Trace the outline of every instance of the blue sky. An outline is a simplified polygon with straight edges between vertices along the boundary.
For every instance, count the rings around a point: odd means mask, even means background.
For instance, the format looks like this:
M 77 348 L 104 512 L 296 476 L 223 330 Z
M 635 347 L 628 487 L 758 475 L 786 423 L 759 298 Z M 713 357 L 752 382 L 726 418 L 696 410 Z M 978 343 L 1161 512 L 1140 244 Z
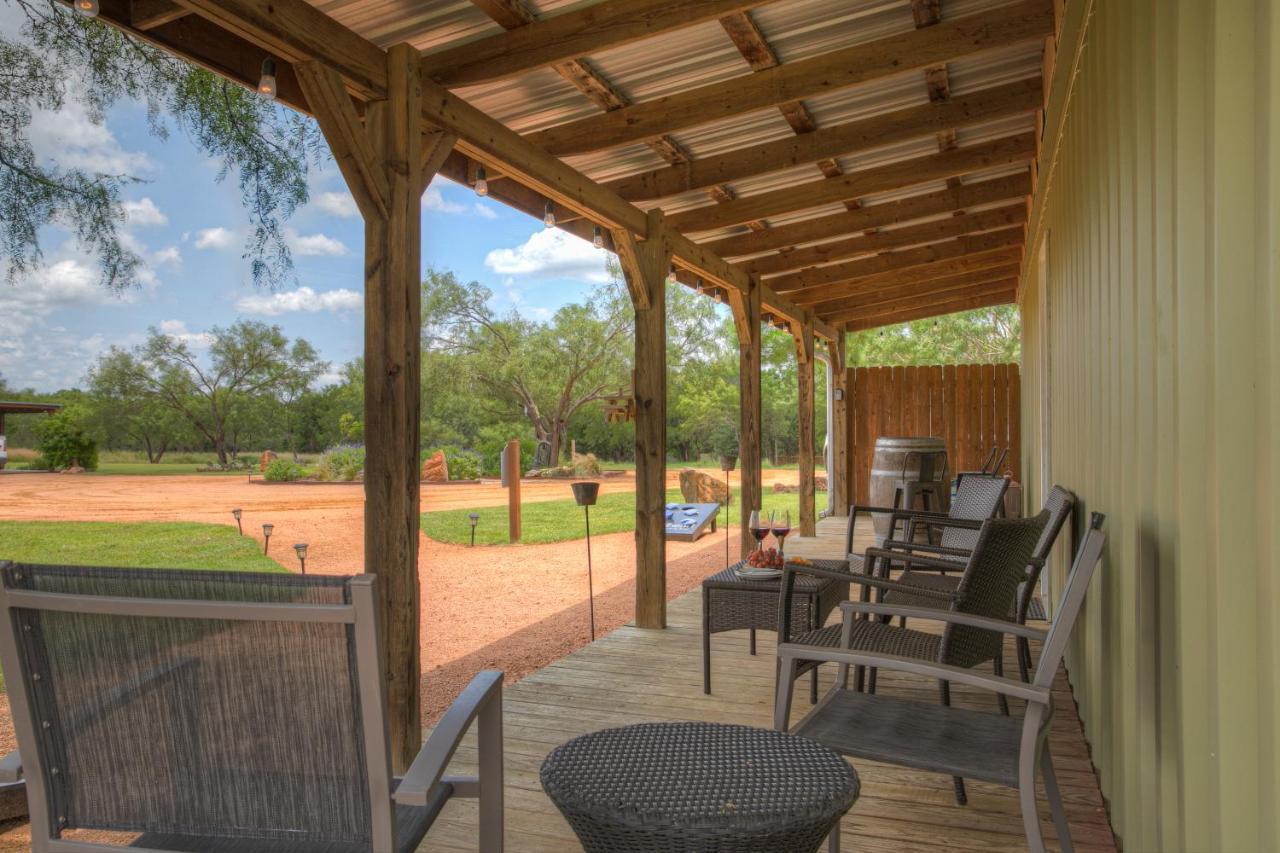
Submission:
M 41 269 L 9 286 L 0 279 L 0 374 L 12 385 L 47 391 L 78 384 L 97 355 L 113 345 L 131 346 L 142 341 L 151 326 L 200 344 L 207 329 L 245 317 L 278 324 L 289 337 L 306 337 L 335 368 L 361 352 L 363 224 L 332 162 L 310 175 L 311 201 L 288 222 L 297 279 L 271 292 L 254 286 L 243 254 L 248 225 L 234 177 L 217 182 L 219 164 L 204 157 L 180 131 L 161 142 L 149 133 L 141 105 L 121 104 L 99 125 L 92 124 L 83 108 L 71 102 L 60 113 L 35 115 L 30 134 L 38 153 L 64 165 L 137 176 L 142 181 L 126 189 L 129 217 L 123 231 L 146 264 L 142 286 L 116 297 L 100 288 L 94 263 L 64 230 L 49 228 L 41 237 L 46 259 Z M 493 306 L 503 312 L 516 308 L 531 318 L 544 318 L 564 303 L 581 300 L 605 275 L 605 252 L 498 203 L 479 198 L 469 189 L 438 178 L 423 197 L 423 265 L 453 270 L 462 281 L 477 280 L 494 291 Z

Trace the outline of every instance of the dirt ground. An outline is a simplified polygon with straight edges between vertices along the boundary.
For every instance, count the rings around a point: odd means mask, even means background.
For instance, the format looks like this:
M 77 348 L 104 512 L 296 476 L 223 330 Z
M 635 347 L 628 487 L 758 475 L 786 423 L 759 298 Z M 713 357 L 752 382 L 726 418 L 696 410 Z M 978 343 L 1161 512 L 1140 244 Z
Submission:
M 590 642 L 585 541 L 535 545 L 468 547 L 441 543 L 422 538 L 419 564 L 422 594 L 423 719 L 432 723 L 478 669 L 502 668 L 513 681 Z M 359 485 L 261 485 L 238 477 L 164 476 L 82 476 L 17 474 L 0 476 L 0 518 L 20 520 L 143 521 L 192 521 L 234 525 L 229 509 L 242 507 L 245 532 L 261 541 L 261 523 L 275 524 L 271 555 L 292 572 L 298 569 L 290 544 L 309 542 L 308 572 L 337 574 L 362 571 L 363 488 Z M 597 635 L 608 632 L 632 619 L 634 599 L 634 539 L 630 532 L 592 538 Z M 724 530 L 697 543 L 668 542 L 668 598 L 683 594 L 726 563 Z M 505 504 L 507 492 L 492 481 L 474 485 L 428 485 L 421 491 L 424 511 Z M 522 493 L 525 502 L 570 498 L 566 482 L 523 482 Z M 602 492 L 634 491 L 633 473 L 603 479 Z M 0 755 L 12 748 L 12 735 L 5 705 L 0 723 Z M 763 479 L 767 489 L 773 482 L 795 483 L 796 471 L 768 470 Z M 129 554 L 103 554 L 104 563 L 128 565 Z M 678 486 L 678 468 L 668 474 L 670 486 Z

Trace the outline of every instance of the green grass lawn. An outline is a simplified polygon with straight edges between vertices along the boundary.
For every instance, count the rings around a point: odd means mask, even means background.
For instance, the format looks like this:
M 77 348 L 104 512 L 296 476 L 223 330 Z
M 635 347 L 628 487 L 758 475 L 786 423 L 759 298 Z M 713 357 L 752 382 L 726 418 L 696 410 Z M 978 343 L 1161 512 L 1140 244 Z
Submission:
M 194 463 L 170 463 L 164 462 L 153 464 L 145 462 L 100 462 L 98 468 L 89 474 L 140 475 L 182 475 L 197 474 L 213 476 L 235 476 L 246 477 L 250 471 L 222 471 L 202 472 L 196 470 L 202 465 Z M 257 473 L 256 468 L 253 473 Z
M 0 521 L 0 559 L 55 564 L 124 566 L 147 568 L 181 568 L 281 572 L 286 570 L 263 554 L 254 539 L 239 535 L 233 527 L 198 523 L 132 523 Z
M 522 515 L 522 542 L 526 544 L 549 543 L 583 538 L 585 532 L 583 510 L 571 498 L 561 501 L 532 502 L 524 504 Z M 592 534 L 618 533 L 633 530 L 635 525 L 635 493 L 603 494 L 591 509 Z M 469 509 L 423 513 L 422 528 L 426 535 L 437 541 L 466 545 L 470 540 Z M 476 529 L 476 545 L 507 545 L 508 518 L 506 506 L 479 508 L 475 510 L 480 516 Z M 793 525 L 798 524 L 798 494 L 775 494 L 766 488 L 762 503 L 763 511 L 790 509 Z M 667 502 L 683 502 L 679 490 L 668 490 Z M 734 489 L 733 516 L 736 521 L 739 490 Z M 826 497 L 820 494 L 818 502 L 821 507 Z

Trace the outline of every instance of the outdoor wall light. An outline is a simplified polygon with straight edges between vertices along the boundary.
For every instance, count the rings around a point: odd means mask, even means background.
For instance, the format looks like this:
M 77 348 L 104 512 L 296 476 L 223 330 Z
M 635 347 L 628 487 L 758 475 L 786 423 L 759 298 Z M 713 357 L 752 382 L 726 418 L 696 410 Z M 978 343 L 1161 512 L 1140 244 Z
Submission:
M 74 7 L 79 14 L 87 18 L 96 18 L 99 13 L 99 5 L 98 0 L 75 0 Z
M 263 524 L 262 528 L 264 536 L 264 555 L 268 554 L 269 540 L 272 534 L 274 527 L 272 524 Z
M 483 166 L 478 166 L 476 172 L 474 187 L 475 192 L 479 197 L 484 197 L 488 195 L 489 189 L 485 170 Z
M 274 59 L 268 57 L 262 62 L 260 79 L 257 88 L 257 95 L 264 101 L 273 101 L 277 95 L 276 66 Z
M 306 573 L 305 562 L 309 545 L 305 543 L 298 543 L 293 546 L 301 565 L 301 573 L 305 575 Z
M 592 561 L 590 541 L 589 507 L 596 504 L 599 490 L 599 482 L 574 482 L 571 487 L 576 503 L 584 508 L 588 565 L 588 574 L 590 625 L 590 635 L 593 643 L 595 639 L 594 601 L 592 569 Z
M 242 522 L 241 523 L 242 515 L 242 509 L 236 508 L 230 511 L 237 522 L 237 527 L 240 535 L 243 535 Z
M 544 208 L 544 224 L 546 228 L 550 228 L 554 227 L 556 223 L 556 219 L 552 202 L 546 201 Z
M 593 246 L 597 249 L 603 249 L 604 247 L 603 232 L 601 227 L 598 225 L 594 227 L 593 234 Z
M 833 399 L 836 401 L 844 401 L 844 390 L 840 388 L 834 388 L 833 391 Z
M 480 516 L 478 512 L 471 512 L 468 516 L 470 523 L 471 532 L 470 541 L 470 546 L 474 548 L 475 541 L 476 529 Z

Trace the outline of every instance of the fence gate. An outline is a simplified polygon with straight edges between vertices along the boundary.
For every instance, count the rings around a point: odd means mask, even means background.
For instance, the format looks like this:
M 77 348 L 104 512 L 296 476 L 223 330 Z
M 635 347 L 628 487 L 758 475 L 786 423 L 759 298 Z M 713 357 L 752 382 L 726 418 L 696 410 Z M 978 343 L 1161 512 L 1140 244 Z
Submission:
M 1020 481 L 1020 380 L 1018 364 L 1004 364 L 954 365 L 907 367 L 861 367 L 848 369 L 847 388 L 851 389 L 847 425 L 850 493 L 858 504 L 869 503 L 869 482 L 875 443 L 879 436 L 936 436 L 945 439 L 950 472 L 978 469 L 992 446 L 1010 449 L 1004 466 Z

